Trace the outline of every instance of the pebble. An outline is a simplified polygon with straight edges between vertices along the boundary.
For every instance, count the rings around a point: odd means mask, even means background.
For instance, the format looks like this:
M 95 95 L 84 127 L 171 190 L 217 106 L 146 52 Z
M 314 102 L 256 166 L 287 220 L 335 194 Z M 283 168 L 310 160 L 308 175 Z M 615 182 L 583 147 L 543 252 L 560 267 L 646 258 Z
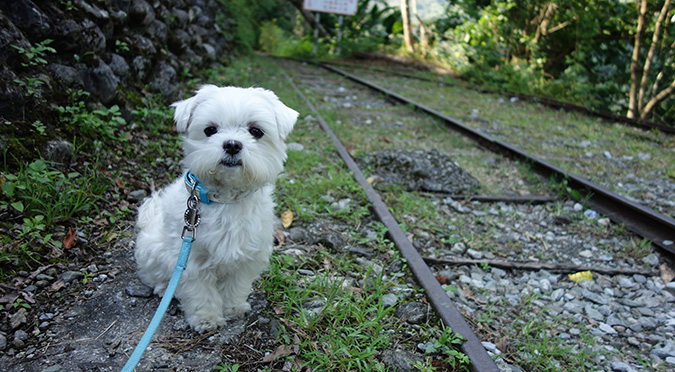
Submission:
M 11 329 L 15 329 L 19 327 L 27 322 L 26 309 L 22 308 L 20 308 L 17 312 L 10 316 L 9 320 L 9 324 Z
M 67 271 L 67 272 L 62 273 L 60 278 L 65 282 L 67 282 L 65 283 L 84 278 L 84 274 L 82 272 L 76 271 Z
M 287 144 L 287 149 L 292 151 L 301 152 L 304 150 L 304 145 L 301 144 L 296 142 L 292 142 Z
M 131 284 L 125 288 L 125 292 L 131 297 L 150 298 L 153 293 L 153 289 L 149 287 L 142 284 Z
M 127 200 L 130 202 L 135 203 L 139 202 L 146 198 L 148 195 L 147 191 L 143 189 L 138 189 L 140 190 L 134 190 L 130 192 L 127 196 Z

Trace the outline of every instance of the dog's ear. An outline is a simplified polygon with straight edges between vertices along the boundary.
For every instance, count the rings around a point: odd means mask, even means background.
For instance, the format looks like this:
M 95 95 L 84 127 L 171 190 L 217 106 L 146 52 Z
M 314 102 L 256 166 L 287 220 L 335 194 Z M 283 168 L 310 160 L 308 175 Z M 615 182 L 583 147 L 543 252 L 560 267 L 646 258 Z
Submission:
M 267 101 L 271 103 L 275 116 L 280 137 L 285 140 L 291 132 L 299 114 L 294 110 L 288 107 L 280 101 L 278 97 L 271 91 L 261 88 L 254 88 L 264 96 Z
M 276 117 L 279 133 L 282 139 L 285 140 L 291 132 L 297 120 L 299 114 L 294 110 L 286 106 L 281 101 L 277 99 L 274 110 Z
M 195 96 L 184 100 L 173 103 L 171 106 L 175 108 L 174 119 L 177 131 L 182 133 L 187 131 L 194 111 L 198 104 L 204 100 L 203 97 L 210 91 L 217 90 L 218 87 L 211 85 L 204 85 L 198 89 Z

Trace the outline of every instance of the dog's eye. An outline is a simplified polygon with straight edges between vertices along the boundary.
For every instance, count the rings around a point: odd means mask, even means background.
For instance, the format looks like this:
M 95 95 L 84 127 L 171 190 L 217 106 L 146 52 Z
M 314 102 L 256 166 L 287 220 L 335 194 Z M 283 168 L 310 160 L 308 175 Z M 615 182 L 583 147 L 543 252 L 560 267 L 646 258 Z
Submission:
M 218 128 L 215 126 L 209 126 L 204 129 L 204 134 L 208 137 L 209 137 L 217 133 L 218 132 Z
M 249 130 L 249 132 L 255 139 L 259 139 L 263 137 L 264 136 L 264 132 L 260 129 L 255 127 L 251 127 Z

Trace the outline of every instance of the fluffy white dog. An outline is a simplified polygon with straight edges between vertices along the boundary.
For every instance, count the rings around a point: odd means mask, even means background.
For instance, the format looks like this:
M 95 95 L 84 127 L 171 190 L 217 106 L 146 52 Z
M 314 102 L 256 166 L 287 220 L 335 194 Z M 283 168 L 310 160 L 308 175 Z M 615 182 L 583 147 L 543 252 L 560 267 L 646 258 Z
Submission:
M 173 272 L 182 243 L 181 236 L 184 225 L 184 215 L 190 191 L 185 178 L 197 183 L 204 193 L 203 201 L 198 204 L 201 219 L 188 263 L 175 293 L 190 325 L 198 332 L 212 330 L 225 323 L 225 316 L 242 314 L 250 309 L 247 299 L 253 282 L 268 265 L 273 243 L 274 204 L 272 196 L 275 180 L 282 170 L 286 155 L 285 139 L 290 134 L 299 113 L 284 105 L 273 92 L 260 88 L 219 87 L 207 85 L 200 88 L 194 97 L 172 104 L 175 108 L 174 120 L 178 131 L 185 133 L 183 143 L 184 156 L 183 163 L 187 173 L 145 201 L 139 209 L 135 255 L 142 281 L 153 288 L 155 294 L 162 296 Z

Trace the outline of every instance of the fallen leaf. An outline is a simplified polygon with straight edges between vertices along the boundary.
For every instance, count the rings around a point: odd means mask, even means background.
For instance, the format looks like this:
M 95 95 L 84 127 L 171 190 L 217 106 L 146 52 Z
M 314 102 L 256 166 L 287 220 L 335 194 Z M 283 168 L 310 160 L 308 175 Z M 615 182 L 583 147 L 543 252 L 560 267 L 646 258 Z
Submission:
M 124 184 L 121 180 L 117 179 L 114 181 L 116 185 L 120 188 L 124 189 Z
M 70 226 L 68 232 L 66 235 L 63 241 L 63 248 L 65 249 L 69 249 L 74 245 L 76 237 L 74 230 Z
M 660 276 L 664 283 L 665 284 L 667 284 L 671 282 L 675 277 L 675 272 L 666 264 L 668 263 L 662 263 L 659 268 L 660 272 Z
M 280 357 L 284 357 L 295 354 L 299 351 L 299 347 L 296 345 L 279 345 L 274 352 L 263 357 L 262 363 L 268 363 L 274 361 Z
M 293 220 L 293 214 L 290 210 L 286 210 L 286 211 L 282 213 L 281 218 L 282 226 L 285 228 L 287 228 L 292 224 Z
M 591 271 L 582 271 L 580 272 L 575 273 L 571 274 L 568 274 L 568 277 L 574 282 L 586 281 L 590 281 L 594 279 L 593 278 Z
M 440 284 L 443 285 L 448 284 L 450 281 L 448 277 L 441 275 L 436 275 L 435 277 Z
M 65 287 L 65 283 L 63 279 L 59 279 L 50 286 L 50 291 L 55 292 L 57 292 L 64 287 Z
M 278 244 L 282 244 L 285 242 L 286 236 L 283 231 L 279 227 L 275 225 L 274 228 L 274 238 L 277 242 Z

